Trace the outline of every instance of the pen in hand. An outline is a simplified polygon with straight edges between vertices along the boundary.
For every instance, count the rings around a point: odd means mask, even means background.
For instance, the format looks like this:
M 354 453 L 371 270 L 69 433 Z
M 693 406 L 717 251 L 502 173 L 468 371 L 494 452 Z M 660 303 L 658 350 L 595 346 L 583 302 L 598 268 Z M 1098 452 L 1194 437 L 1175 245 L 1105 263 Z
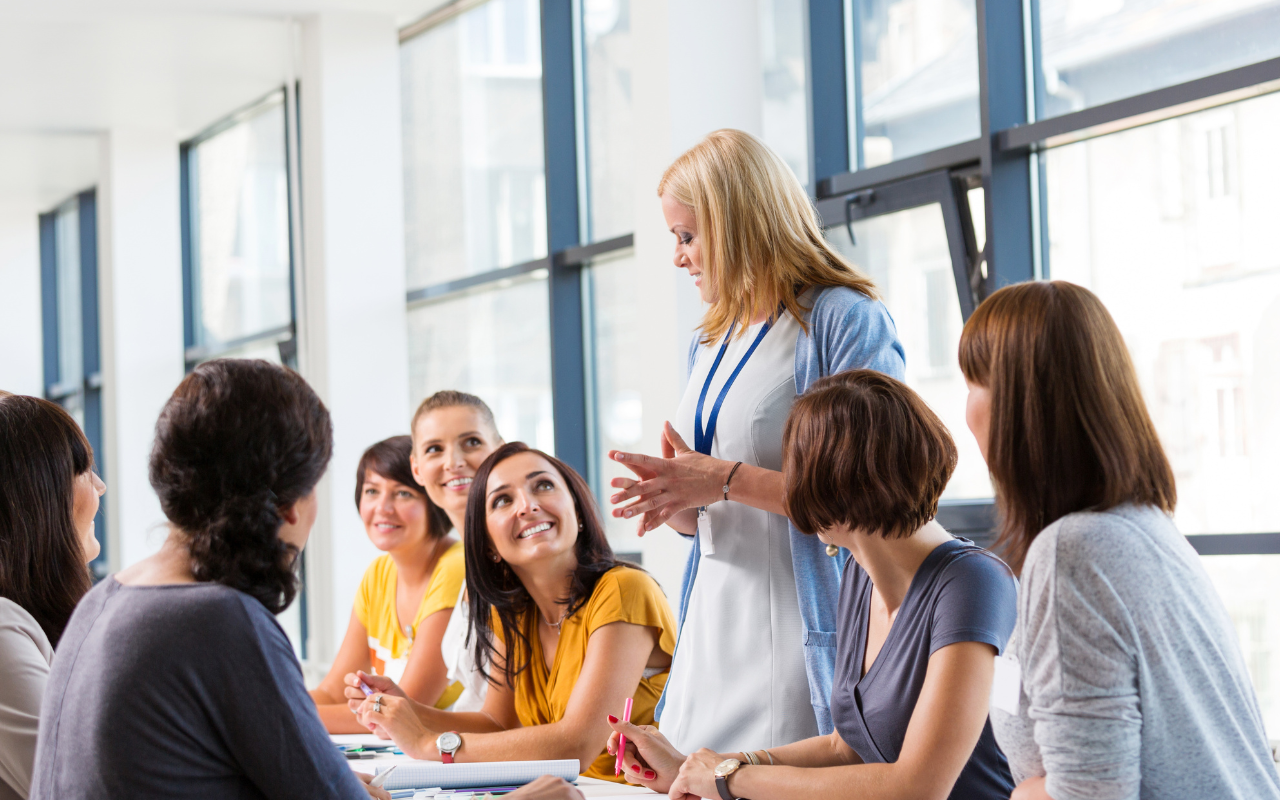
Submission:
M 615 776 L 621 775 L 623 766 L 623 759 L 626 743 L 625 735 L 620 734 L 619 739 L 615 765 Z M 628 697 L 625 702 L 621 721 L 626 722 L 630 722 L 633 704 L 633 698 Z

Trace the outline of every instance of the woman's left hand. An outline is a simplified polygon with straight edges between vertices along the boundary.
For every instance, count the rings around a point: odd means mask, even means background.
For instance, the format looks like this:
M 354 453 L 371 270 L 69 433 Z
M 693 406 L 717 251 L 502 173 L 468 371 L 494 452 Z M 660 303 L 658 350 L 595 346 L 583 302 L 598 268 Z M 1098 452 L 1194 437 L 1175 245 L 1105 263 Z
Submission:
M 372 731 L 383 730 L 409 757 L 420 760 L 441 760 L 435 744 L 437 733 L 429 730 L 425 727 L 414 710 L 414 700 L 382 694 L 376 694 L 364 700 L 357 710 L 358 720 Z M 373 710 L 376 704 L 381 710 Z
M 696 800 L 696 798 L 716 798 L 720 795 L 715 780 L 714 769 L 729 756 L 719 754 L 709 749 L 703 748 L 688 756 L 668 792 L 669 800 Z
M 610 485 L 623 490 L 611 496 L 610 502 L 616 505 L 637 497 L 634 503 L 612 511 L 613 517 L 634 518 L 640 514 L 639 529 L 640 534 L 656 529 L 682 510 L 709 505 L 724 498 L 722 490 L 733 464 L 692 450 L 667 421 L 663 431 L 663 457 L 610 450 L 609 457 L 629 468 L 640 479 L 614 478 Z

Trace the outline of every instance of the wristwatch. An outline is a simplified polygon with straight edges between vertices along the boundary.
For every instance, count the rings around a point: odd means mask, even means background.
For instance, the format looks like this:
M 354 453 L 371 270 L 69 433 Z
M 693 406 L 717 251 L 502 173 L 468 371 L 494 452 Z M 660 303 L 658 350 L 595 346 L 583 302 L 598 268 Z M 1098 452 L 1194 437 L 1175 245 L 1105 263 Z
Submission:
M 742 765 L 741 761 L 733 758 L 729 758 L 717 765 L 714 771 L 716 784 L 721 800 L 738 800 L 730 791 L 727 784 L 728 777 L 735 773 Z
M 454 731 L 450 731 L 441 734 L 436 741 L 437 748 L 440 753 L 442 762 L 446 764 L 454 763 L 454 755 L 461 746 L 462 742 L 459 732 Z

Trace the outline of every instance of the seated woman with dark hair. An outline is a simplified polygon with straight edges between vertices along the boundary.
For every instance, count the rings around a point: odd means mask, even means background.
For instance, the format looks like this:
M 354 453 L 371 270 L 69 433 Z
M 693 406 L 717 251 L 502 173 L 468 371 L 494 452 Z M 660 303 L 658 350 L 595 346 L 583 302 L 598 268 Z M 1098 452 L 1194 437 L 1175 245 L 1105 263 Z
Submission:
M 383 553 L 367 569 L 358 588 L 347 632 L 325 679 L 310 694 L 328 731 L 335 733 L 367 732 L 349 709 L 345 700 L 343 677 L 359 670 L 393 678 L 414 700 L 447 709 L 463 691 L 462 683 L 450 682 L 441 644 L 463 584 L 465 567 L 461 542 L 449 535 L 451 520 L 414 479 L 411 463 L 412 439 L 406 435 L 390 437 L 367 448 L 356 469 L 355 502 L 368 538 Z
M 274 617 L 291 603 L 297 591 L 296 562 L 318 513 L 314 488 L 324 472 L 333 449 L 329 412 L 299 375 L 263 361 L 218 360 L 200 365 L 182 381 L 160 414 L 150 461 L 150 479 L 170 524 L 169 536 L 156 554 L 99 583 L 80 603 L 67 626 L 48 682 L 41 720 L 32 797 L 47 800 L 87 798 L 236 798 L 388 797 L 384 791 L 364 786 L 331 744 L 308 696 L 290 643 Z
M 30 788 L 42 698 L 54 651 L 74 609 L 91 585 L 87 563 L 97 556 L 101 548 L 94 532 L 94 521 L 105 486 L 93 469 L 93 452 L 81 429 L 63 408 L 44 399 L 0 392 L 0 800 L 26 799 Z
M 408 755 L 421 759 L 467 761 L 578 759 L 586 776 L 614 781 L 614 759 L 601 751 L 608 728 L 601 709 L 621 710 L 627 698 L 634 698 L 633 718 L 642 724 L 653 722 L 653 710 L 666 680 L 675 642 L 675 621 L 660 587 L 647 573 L 617 560 L 607 542 L 591 492 L 581 477 L 563 462 L 516 441 L 499 447 L 476 472 L 466 508 L 465 531 L 468 588 L 471 594 L 470 633 L 477 664 L 486 664 L 490 685 L 481 712 L 444 712 L 411 701 L 389 680 L 362 674 L 349 676 L 347 694 L 363 723 L 386 732 Z M 363 680 L 377 692 L 368 699 L 356 683 Z
M 717 753 L 704 749 L 687 756 L 675 750 L 655 728 L 609 720 L 614 729 L 607 750 L 616 752 L 619 733 L 627 737 L 625 761 L 628 779 L 668 793 L 673 800 L 693 797 L 768 800 L 787 798 L 922 798 L 980 800 L 1008 798 L 1013 787 L 1007 763 L 995 743 L 987 714 L 996 656 L 1002 651 L 1015 622 L 1016 584 L 1008 568 L 997 558 L 966 540 L 952 537 L 933 520 L 940 496 L 956 464 L 957 452 L 947 429 L 917 394 L 900 382 L 874 370 L 852 370 L 819 380 L 793 406 L 784 429 L 784 471 L 788 514 L 800 531 L 817 534 L 834 556 L 842 546 L 852 553 L 843 573 L 837 616 L 837 654 L 831 706 L 836 730 L 832 734 L 755 752 Z

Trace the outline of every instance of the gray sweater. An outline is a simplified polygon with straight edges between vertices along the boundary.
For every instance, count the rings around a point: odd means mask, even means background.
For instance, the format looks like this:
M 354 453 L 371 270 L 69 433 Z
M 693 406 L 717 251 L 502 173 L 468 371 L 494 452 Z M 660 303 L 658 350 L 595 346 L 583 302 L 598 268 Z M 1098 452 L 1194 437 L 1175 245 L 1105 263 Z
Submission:
M 283 630 L 262 604 L 244 593 L 213 583 L 126 587 L 109 577 L 90 591 L 77 607 L 57 649 L 44 696 L 31 797 L 35 800 L 136 800 L 180 798 L 235 800 L 340 798 L 367 800 L 368 794 L 330 740 L 304 687 L 301 671 Z
M 1280 779 L 1273 764 L 1259 708 L 1230 619 L 1192 547 L 1165 514 L 1154 508 L 1125 505 L 1102 513 L 1072 513 L 1049 526 L 1032 542 L 1022 571 L 1017 624 L 1009 650 L 1019 658 L 1021 672 L 1020 712 L 1016 717 L 993 708 L 991 719 L 1016 781 L 1044 774 L 1048 793 L 1057 800 L 1109 800 L 1126 798 L 1275 800 L 1280 797 Z

